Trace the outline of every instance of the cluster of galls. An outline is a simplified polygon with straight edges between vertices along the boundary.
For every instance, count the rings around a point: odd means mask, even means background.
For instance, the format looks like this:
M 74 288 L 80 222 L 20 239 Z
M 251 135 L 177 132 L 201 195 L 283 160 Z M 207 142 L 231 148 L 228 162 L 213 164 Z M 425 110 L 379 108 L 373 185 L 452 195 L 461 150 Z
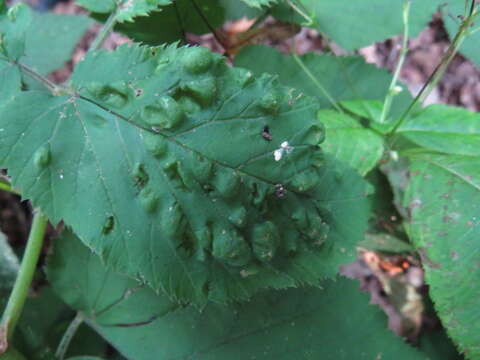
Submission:
M 145 147 L 151 156 L 148 161 L 136 164 L 132 170 L 131 181 L 138 190 L 138 200 L 142 208 L 161 224 L 160 233 L 175 239 L 179 256 L 195 258 L 202 262 L 216 260 L 243 276 L 252 275 L 266 263 L 280 266 L 301 251 L 313 251 L 325 241 L 328 227 L 314 198 L 315 187 L 318 183 L 322 157 L 317 145 L 324 138 L 323 128 L 319 125 L 294 131 L 308 141 L 300 150 L 293 152 L 280 162 L 275 163 L 272 150 L 266 162 L 273 172 L 282 174 L 282 167 L 290 167 L 281 182 L 262 179 L 239 166 L 232 166 L 207 157 L 175 139 L 176 133 L 185 132 L 199 124 L 202 110 L 210 108 L 210 116 L 215 115 L 222 106 L 219 97 L 224 99 L 248 87 L 254 80 L 250 72 L 240 69 L 228 69 L 218 56 L 201 47 L 183 49 L 177 63 L 171 58 L 161 56 L 154 71 L 170 83 L 164 91 L 158 89 L 152 101 L 142 102 L 141 98 L 153 90 L 139 81 L 135 83 L 122 82 L 106 85 L 92 84 L 87 88 L 95 100 L 117 111 L 140 127 Z M 265 148 L 272 148 L 272 137 L 276 136 L 275 116 L 287 95 L 285 89 L 272 87 L 251 105 L 259 114 L 257 135 L 265 144 Z M 111 232 L 114 226 L 114 217 L 109 216 L 104 227 L 104 234 Z M 219 67 L 224 67 L 221 71 L 228 71 L 228 77 L 217 77 L 214 70 Z M 221 142 L 228 148 L 228 139 L 204 139 Z M 247 145 L 251 134 L 237 134 L 245 137 Z M 273 119 L 266 127 L 265 118 Z M 268 128 L 268 139 L 264 134 Z

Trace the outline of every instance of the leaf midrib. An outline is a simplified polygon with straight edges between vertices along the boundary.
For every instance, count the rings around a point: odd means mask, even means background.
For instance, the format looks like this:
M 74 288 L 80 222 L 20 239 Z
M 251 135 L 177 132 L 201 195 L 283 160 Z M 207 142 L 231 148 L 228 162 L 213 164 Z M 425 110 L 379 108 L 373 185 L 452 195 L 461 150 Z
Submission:
M 211 158 L 182 143 L 172 136 L 166 135 L 160 132 L 155 132 L 150 128 L 144 127 L 132 121 L 128 118 L 119 113 L 108 108 L 100 104 L 93 100 L 82 95 L 77 95 L 76 97 L 97 106 L 108 113 L 119 118 L 119 119 L 124 121 L 136 128 L 153 134 L 161 136 L 166 140 L 171 142 L 194 154 L 199 155 L 218 165 L 238 172 L 244 175 L 270 185 L 275 185 L 276 183 L 265 179 L 242 170 L 240 170 L 240 166 L 244 166 L 245 162 L 236 167 L 230 165 Z M 305 194 L 297 192 L 293 189 L 287 189 L 291 192 L 299 196 L 305 196 Z M 265 153 L 257 155 L 257 157 L 264 156 L 272 151 L 269 151 Z M 310 145 L 305 144 L 303 145 L 298 145 L 295 147 L 308 146 Z M 212 121 L 203 123 L 200 125 L 205 125 L 210 123 Z M 314 105 L 309 105 L 301 110 L 305 109 Z M 242 120 L 246 120 L 250 118 L 242 118 Z M 178 133 L 173 136 L 177 137 Z M 258 118 L 251 118 L 255 120 Z M 63 105 L 69 102 L 67 101 Z

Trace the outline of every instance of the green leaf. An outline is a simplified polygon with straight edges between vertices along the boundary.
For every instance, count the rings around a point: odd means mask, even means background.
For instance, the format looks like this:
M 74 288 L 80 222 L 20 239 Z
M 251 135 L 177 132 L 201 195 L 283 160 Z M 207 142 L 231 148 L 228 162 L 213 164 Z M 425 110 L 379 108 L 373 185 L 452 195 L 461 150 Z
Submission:
M 358 121 L 344 114 L 331 110 L 323 110 L 318 113 L 318 119 L 325 125 L 326 131 L 326 139 L 322 146 L 325 151 L 359 171 L 362 176 L 366 175 L 369 171 L 375 167 L 382 156 L 384 151 L 383 138 L 374 132 L 360 125 Z
M 229 67 L 216 55 L 201 47 L 194 48 L 122 46 L 113 52 L 94 52 L 78 65 L 72 77 L 72 86 L 81 93 L 75 96 L 53 96 L 37 92 L 26 92 L 4 107 L 0 122 L 9 136 L 0 144 L 0 163 L 7 168 L 16 185 L 55 222 L 63 220 L 72 227 L 82 240 L 115 269 L 143 279 L 152 287 L 180 300 L 202 303 L 208 299 L 220 302 L 249 298 L 256 290 L 268 287 L 283 288 L 304 283 L 317 284 L 319 279 L 336 274 L 338 265 L 352 257 L 355 243 L 362 238 L 368 216 L 367 185 L 355 172 L 324 156 L 318 147 L 324 135 L 323 126 L 315 119 L 317 106 L 314 100 L 280 86 L 269 75 L 254 79 L 249 71 Z
M 387 2 L 383 0 L 364 0 L 360 1 L 340 0 L 301 0 L 308 14 L 313 14 L 315 22 L 312 26 L 316 29 L 347 50 L 354 50 L 402 33 L 404 28 L 402 16 L 404 0 L 391 0 Z M 431 0 L 429 1 L 416 1 L 412 2 L 409 19 L 409 31 L 410 37 L 416 37 L 431 19 L 433 14 L 444 1 L 440 0 Z
M 130 279 L 106 270 L 97 256 L 89 251 L 71 233 L 67 233 L 62 239 L 54 243 L 54 250 L 47 263 L 47 273 L 54 288 L 71 306 L 82 311 L 88 318 L 88 323 L 101 334 L 126 357 L 138 360 L 156 358 L 165 360 L 176 359 L 200 359 L 204 360 L 247 359 L 261 355 L 263 359 L 287 360 L 296 359 L 373 359 L 381 357 L 387 359 L 441 359 L 447 356 L 438 351 L 433 351 L 432 357 L 424 355 L 407 345 L 386 328 L 386 317 L 375 307 L 368 304 L 367 296 L 359 291 L 357 283 L 343 278 L 322 283 L 322 288 L 303 288 L 269 292 L 257 296 L 249 302 L 228 307 L 210 304 L 200 313 L 193 307 L 182 307 Z M 369 331 L 359 331 L 359 324 Z M 85 269 L 80 274 L 77 269 Z
M 453 39 L 459 29 L 461 22 L 460 16 L 465 16 L 465 10 L 469 10 L 469 6 L 465 7 L 466 2 L 448 1 L 441 9 L 443 22 L 450 38 Z M 480 66 L 480 55 L 478 51 L 480 43 L 480 32 L 478 31 L 478 24 L 475 23 L 476 26 L 470 30 L 475 31 L 465 39 L 460 48 L 460 52 L 465 56 L 471 60 L 478 66 Z
M 20 3 L 11 8 L 8 12 L 4 3 L 0 4 L 0 98 L 0 106 L 10 101 L 21 89 L 21 75 L 18 67 L 10 62 L 16 60 L 23 55 L 25 43 L 25 33 L 31 21 L 31 14 L 29 8 L 25 5 Z
M 2 33 L 2 43 L 0 59 L 0 92 L 2 96 L 0 100 L 0 106 L 10 101 L 14 95 L 20 91 L 22 84 L 22 76 L 19 69 L 13 62 L 18 60 L 25 65 L 32 67 L 41 74 L 46 74 L 61 67 L 70 58 L 76 44 L 91 24 L 91 20 L 83 16 L 73 16 L 49 14 L 41 14 L 33 13 L 25 4 L 18 4 L 9 9 L 8 14 L 0 14 L 0 33 Z M 31 85 L 31 79 L 27 76 L 24 81 Z
M 12 100 L 15 95 L 20 92 L 21 88 L 21 75 L 18 67 L 8 62 L 0 60 L 0 94 L 2 94 L 0 98 L 0 105 L 7 103 Z M 3 131 L 1 128 L 0 132 Z
M 191 0 L 177 0 L 173 3 L 161 8 L 162 11 L 150 13 L 147 17 L 136 17 L 133 22 L 126 22 L 115 25 L 115 30 L 123 33 L 135 41 L 151 45 L 160 45 L 166 43 L 172 43 L 181 40 L 185 40 L 185 33 L 203 34 L 211 32 L 210 28 L 216 28 L 224 23 L 226 14 L 231 12 L 230 8 L 234 6 L 238 9 L 238 4 L 232 5 L 230 0 L 210 0 L 196 1 L 197 8 Z M 107 20 L 107 15 L 103 15 L 99 13 L 94 13 L 93 17 L 98 20 L 103 21 Z M 203 18 L 198 12 L 197 7 L 202 12 Z M 244 7 L 248 9 L 244 4 L 240 3 Z M 208 20 L 208 24 L 204 21 Z
M 22 63 L 34 69 L 41 74 L 47 74 L 62 67 L 71 58 L 74 48 L 93 21 L 83 15 L 59 15 L 50 13 L 42 14 L 35 13 L 26 35 L 25 57 L 21 58 Z
M 379 100 L 383 102 L 391 81 L 391 74 L 370 64 L 366 64 L 364 59 L 359 56 L 342 56 L 320 55 L 311 53 L 298 57 L 312 76 L 310 76 L 292 56 L 286 56 L 271 48 L 264 46 L 255 45 L 244 48 L 235 58 L 235 65 L 250 69 L 257 76 L 262 73 L 267 73 L 278 75 L 281 82 L 286 85 L 296 88 L 308 95 L 317 97 L 322 107 L 332 107 L 331 103 L 324 94 L 323 88 L 335 102 L 350 100 Z M 391 110 L 392 117 L 399 116 L 411 101 L 411 96 L 405 91 L 396 97 Z
M 413 144 L 413 147 L 421 147 L 433 151 L 444 153 L 469 156 L 480 156 L 480 115 L 477 113 L 473 113 L 465 109 L 444 105 L 433 105 L 427 107 L 414 115 L 407 119 L 396 132 Z
M 267 7 L 271 6 L 277 3 L 278 0 L 241 0 L 244 2 L 248 5 L 252 7 L 258 8 Z
M 151 12 L 161 10 L 160 6 L 165 6 L 171 4 L 172 0 L 121 0 L 117 1 L 113 0 L 104 0 L 100 1 L 94 0 L 77 0 L 77 4 L 92 12 L 103 13 L 108 13 L 116 11 L 116 22 L 132 22 L 134 17 L 143 16 L 147 16 Z
M 2 58 L 6 57 L 9 61 L 15 61 L 24 55 L 25 47 L 25 40 L 26 32 L 31 23 L 32 17 L 32 13 L 28 6 L 22 3 L 18 3 L 7 10 L 4 6 L 1 8 L 0 19 L 0 51 Z
M 480 130 L 478 123 L 478 115 L 463 109 L 438 105 L 428 107 L 414 116 L 399 129 L 401 139 L 399 147 L 400 153 L 408 158 L 409 162 L 408 166 L 392 171 L 397 183 L 398 195 L 402 197 L 402 206 L 408 222 L 407 230 L 410 238 L 422 257 L 431 296 L 440 317 L 450 336 L 470 359 L 480 359 L 480 340 L 477 322 L 471 320 L 479 317 L 478 300 L 480 292 L 475 284 L 480 278 L 480 273 L 477 241 L 480 233 L 480 220 L 478 216 L 480 208 L 480 179 L 478 169 L 480 162 L 478 147 Z
M 411 176 L 402 204 L 410 210 L 410 220 L 407 229 L 410 237 L 422 256 L 427 282 L 430 286 L 430 294 L 441 319 L 449 334 L 469 359 L 480 359 L 480 328 L 476 320 L 480 315 L 478 301 L 480 297 L 480 289 L 477 285 L 480 278 L 480 261 L 478 240 L 480 236 L 480 178 L 479 174 L 480 158 L 459 155 L 425 154 L 410 155 L 410 164 L 409 168 Z

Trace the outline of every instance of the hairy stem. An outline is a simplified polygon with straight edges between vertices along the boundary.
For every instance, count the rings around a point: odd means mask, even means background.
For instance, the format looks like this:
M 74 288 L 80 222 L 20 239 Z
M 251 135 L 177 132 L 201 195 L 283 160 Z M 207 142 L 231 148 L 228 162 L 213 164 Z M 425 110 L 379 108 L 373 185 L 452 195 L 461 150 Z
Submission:
M 393 136 L 400 127 L 405 121 L 410 113 L 416 106 L 418 104 L 424 101 L 435 87 L 443 76 L 449 65 L 458 51 L 465 38 L 471 34 L 470 29 L 474 20 L 478 15 L 478 8 L 472 7 L 468 16 L 463 20 L 460 27 L 441 60 L 420 91 L 404 113 L 402 115 L 400 119 L 393 128 L 389 134 L 389 136 Z M 475 0 L 472 0 L 472 6 L 473 6 Z
M 22 312 L 24 305 L 36 268 L 39 257 L 42 247 L 46 228 L 48 221 L 47 217 L 36 209 L 26 248 L 23 256 L 22 261 L 13 289 L 8 300 L 7 306 L 4 311 L 0 325 L 0 329 L 3 330 L 3 335 L 7 338 L 3 341 L 10 342 L 13 336 L 15 328 Z
M 317 79 L 313 74 L 306 66 L 297 54 L 293 53 L 292 52 L 292 57 L 297 63 L 303 71 L 317 87 L 323 95 L 331 104 L 338 112 L 343 113 L 342 109 L 333 98 L 329 93 Z
M 400 52 L 400 56 L 388 91 L 384 103 L 380 119 L 380 124 L 385 122 L 391 107 L 394 98 L 398 93 L 396 90 L 397 82 L 402 68 L 408 51 L 409 22 L 409 14 L 411 2 L 408 0 L 404 3 L 403 10 L 403 15 L 404 31 L 403 35 L 402 48 Z
M 105 40 L 108 36 L 115 25 L 117 21 L 117 10 L 114 10 L 109 16 L 107 20 L 104 24 L 101 29 L 97 34 L 95 38 L 90 45 L 88 52 L 93 51 L 94 51 L 100 48 Z
M 82 313 L 78 312 L 74 318 L 69 325 L 64 334 L 57 348 L 55 355 L 58 360 L 63 360 L 65 356 L 71 341 L 79 327 L 83 323 L 84 319 Z

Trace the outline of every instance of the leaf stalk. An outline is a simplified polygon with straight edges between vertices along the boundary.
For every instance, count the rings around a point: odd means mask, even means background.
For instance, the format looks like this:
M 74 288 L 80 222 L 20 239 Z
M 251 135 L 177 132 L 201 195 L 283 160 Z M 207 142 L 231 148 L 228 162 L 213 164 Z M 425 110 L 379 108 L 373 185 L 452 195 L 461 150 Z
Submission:
M 381 115 L 379 122 L 384 123 L 385 122 L 391 107 L 394 97 L 399 94 L 396 89 L 397 85 L 397 82 L 407 54 L 408 52 L 409 22 L 409 16 L 411 1 L 409 0 L 403 3 L 403 19 L 404 29 L 402 45 L 398 62 L 388 91 L 385 99 Z
M 71 341 L 76 333 L 79 327 L 84 321 L 84 317 L 81 312 L 77 312 L 76 316 L 74 318 L 69 325 L 64 334 L 56 350 L 55 357 L 60 360 L 64 359 Z

